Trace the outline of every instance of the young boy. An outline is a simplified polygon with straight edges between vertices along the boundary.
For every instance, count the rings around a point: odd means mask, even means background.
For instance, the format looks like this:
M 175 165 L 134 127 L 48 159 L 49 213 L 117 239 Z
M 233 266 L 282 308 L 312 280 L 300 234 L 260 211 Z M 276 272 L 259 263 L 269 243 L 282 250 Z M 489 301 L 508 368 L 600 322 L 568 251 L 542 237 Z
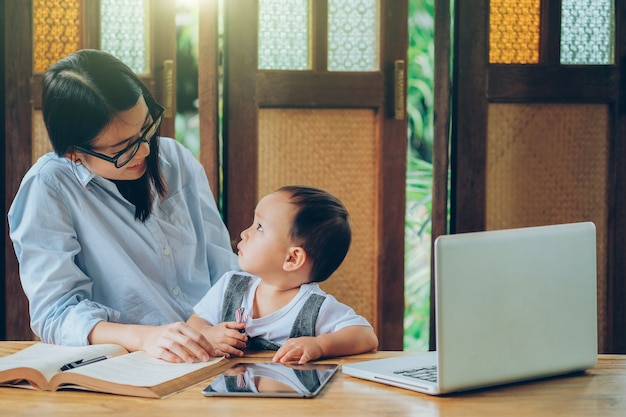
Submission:
M 297 186 L 285 186 L 261 199 L 256 207 L 253 224 L 241 233 L 241 241 L 238 245 L 238 259 L 240 268 L 246 272 L 234 271 L 226 273 L 193 308 L 195 312 L 186 322 L 206 337 L 218 353 L 227 356 L 243 356 L 244 348 L 277 350 L 273 362 L 297 361 L 302 364 L 319 358 L 355 354 L 377 349 L 378 340 L 370 324 L 351 309 L 320 289 L 317 283 L 326 280 L 338 267 L 346 256 L 351 240 L 351 232 L 346 209 L 337 198 L 320 189 Z

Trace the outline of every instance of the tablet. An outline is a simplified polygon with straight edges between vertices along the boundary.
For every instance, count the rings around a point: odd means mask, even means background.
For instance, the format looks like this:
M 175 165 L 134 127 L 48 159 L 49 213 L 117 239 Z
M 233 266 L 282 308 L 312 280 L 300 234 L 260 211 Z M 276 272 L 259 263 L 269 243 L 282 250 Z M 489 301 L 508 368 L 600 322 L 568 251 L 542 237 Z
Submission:
M 338 369 L 338 364 L 313 364 L 297 365 L 273 363 L 236 363 L 221 374 L 201 392 L 204 396 L 268 397 L 311 398 L 317 396 Z

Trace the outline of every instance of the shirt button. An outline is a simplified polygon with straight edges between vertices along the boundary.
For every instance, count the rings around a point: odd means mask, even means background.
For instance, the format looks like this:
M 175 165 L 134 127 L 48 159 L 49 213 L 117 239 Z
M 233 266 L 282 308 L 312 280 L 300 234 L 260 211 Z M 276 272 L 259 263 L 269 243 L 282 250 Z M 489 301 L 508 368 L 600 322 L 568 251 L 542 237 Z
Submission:
M 169 256 L 170 254 L 170 252 L 168 248 L 165 248 L 162 250 L 162 254 L 165 256 Z
M 171 291 L 174 296 L 178 296 L 180 293 L 180 289 L 178 288 L 173 288 L 175 289 L 171 289 L 173 290 Z

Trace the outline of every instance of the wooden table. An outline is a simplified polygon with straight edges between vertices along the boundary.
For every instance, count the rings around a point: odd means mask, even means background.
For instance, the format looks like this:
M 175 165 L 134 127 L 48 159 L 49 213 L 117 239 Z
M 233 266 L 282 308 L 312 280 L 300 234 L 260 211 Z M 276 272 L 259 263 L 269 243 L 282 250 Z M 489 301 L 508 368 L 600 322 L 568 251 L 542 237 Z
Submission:
M 483 417 L 498 416 L 626 416 L 626 355 L 599 355 L 598 365 L 584 374 L 561 377 L 442 397 L 436 397 L 353 378 L 338 372 L 318 398 L 311 399 L 205 398 L 199 391 L 208 384 L 204 382 L 166 399 L 158 400 L 85 392 L 51 392 L 33 391 L 14 388 L 0 388 L 0 416 L 65 416 L 95 417 L 106 415 L 142 417 L 162 417 L 166 416 L 187 417 L 195 416 L 212 417 L 234 416 L 238 417 L 271 416 L 275 417 L 330 416 L 479 416 Z M 377 352 L 327 361 L 343 363 L 403 354 L 399 352 Z M 29 342 L 0 342 L 0 357 L 27 347 Z M 267 361 L 269 355 L 261 353 L 246 358 L 250 361 Z

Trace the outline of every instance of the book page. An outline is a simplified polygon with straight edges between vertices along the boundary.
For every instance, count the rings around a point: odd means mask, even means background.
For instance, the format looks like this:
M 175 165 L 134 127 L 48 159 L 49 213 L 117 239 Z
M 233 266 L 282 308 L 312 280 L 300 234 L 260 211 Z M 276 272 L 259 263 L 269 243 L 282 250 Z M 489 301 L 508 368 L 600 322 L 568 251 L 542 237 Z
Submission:
M 67 363 L 82 359 L 86 360 L 102 356 L 112 356 L 123 355 L 128 353 L 125 349 L 120 346 L 111 344 L 103 344 L 84 346 L 64 346 L 40 343 L 38 343 L 13 354 L 0 358 L 0 372 L 6 371 L 17 368 L 30 368 L 37 369 L 48 381 L 55 375 L 61 372 L 60 367 Z
M 212 366 L 223 359 L 222 357 L 214 358 L 207 362 L 185 363 L 171 363 L 163 360 L 157 359 L 142 351 L 137 351 L 124 356 L 120 356 L 73 369 L 64 373 L 69 374 L 79 374 L 114 383 L 142 387 L 151 387 L 181 377 L 197 370 Z

